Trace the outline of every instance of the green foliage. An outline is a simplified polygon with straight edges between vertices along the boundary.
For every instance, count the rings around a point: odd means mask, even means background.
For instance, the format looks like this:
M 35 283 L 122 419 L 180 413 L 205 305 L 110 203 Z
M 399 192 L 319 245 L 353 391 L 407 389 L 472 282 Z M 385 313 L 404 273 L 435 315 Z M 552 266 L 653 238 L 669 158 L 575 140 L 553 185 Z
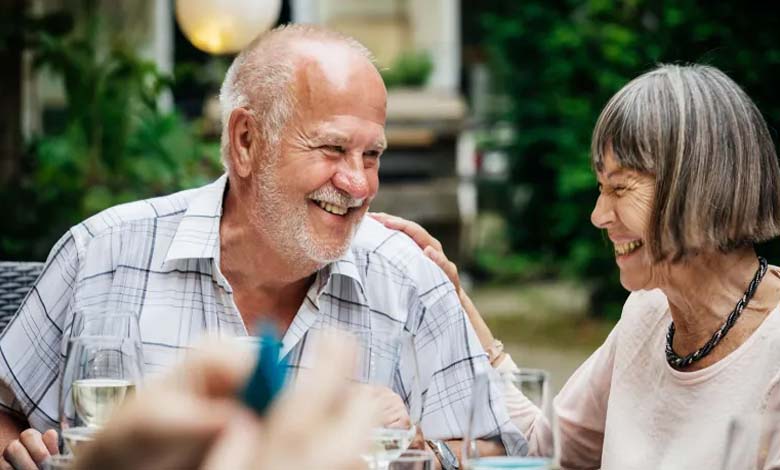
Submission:
M 394 63 L 387 69 L 381 71 L 381 74 L 386 84 L 387 88 L 391 88 L 404 86 L 409 87 L 420 87 L 425 85 L 433 69 L 433 63 L 429 53 L 425 51 L 418 51 L 414 52 L 406 52 L 398 56 Z
M 196 126 L 184 120 L 178 113 L 158 110 L 157 100 L 170 85 L 170 79 L 159 72 L 154 64 L 141 60 L 129 45 L 101 30 L 98 16 L 93 14 L 72 30 L 56 35 L 43 28 L 30 37 L 37 66 L 46 68 L 63 80 L 66 99 L 64 118 L 59 130 L 48 131 L 30 141 L 22 175 L 15 183 L 0 190 L 0 209 L 13 224 L 5 224 L 0 235 L 0 259 L 43 259 L 54 241 L 72 225 L 90 215 L 115 204 L 166 193 L 204 183 L 222 170 L 218 160 L 218 145 L 206 143 L 199 137 Z
M 659 62 L 699 62 L 717 66 L 734 78 L 754 99 L 774 130 L 780 122 L 780 92 L 771 78 L 780 74 L 780 45 L 777 40 L 777 11 L 766 11 L 777 7 L 750 8 L 736 2 L 712 2 L 704 4 L 690 0 L 657 2 L 646 0 L 523 0 L 499 0 L 483 4 L 488 11 L 479 18 L 486 49 L 499 86 L 510 102 L 500 118 L 510 121 L 516 129 L 515 138 L 505 147 L 512 159 L 508 193 L 522 193 L 530 196 L 513 201 L 506 207 L 512 249 L 527 259 L 554 265 L 559 275 L 594 281 L 595 310 L 615 317 L 626 294 L 620 287 L 610 245 L 590 223 L 589 216 L 597 196 L 595 178 L 589 164 L 589 141 L 597 116 L 608 99 L 632 78 L 652 68 Z M 760 250 L 780 254 L 775 243 Z

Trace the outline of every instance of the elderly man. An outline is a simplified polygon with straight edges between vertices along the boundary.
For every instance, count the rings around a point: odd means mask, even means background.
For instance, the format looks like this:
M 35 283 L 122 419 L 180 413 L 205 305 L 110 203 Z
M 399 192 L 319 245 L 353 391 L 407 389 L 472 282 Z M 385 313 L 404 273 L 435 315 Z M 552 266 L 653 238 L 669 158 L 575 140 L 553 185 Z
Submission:
M 309 329 L 339 325 L 363 332 L 403 328 L 415 335 L 426 387 L 421 427 L 448 469 L 456 467 L 443 440 L 458 439 L 465 433 L 470 387 L 476 374 L 491 367 L 462 311 L 451 283 L 410 239 L 363 217 L 378 188 L 379 158 L 385 146 L 386 89 L 366 49 L 352 39 L 317 27 L 294 25 L 267 33 L 236 57 L 224 81 L 220 97 L 223 108 L 222 156 L 228 173 L 209 186 L 111 208 L 73 227 L 53 248 L 43 274 L 0 341 L 0 421 L 5 459 L 15 468 L 32 468 L 56 448 L 56 431 L 46 429 L 57 428 L 59 372 L 74 311 L 84 308 L 136 312 L 140 323 L 147 374 L 172 367 L 191 343 L 209 332 L 233 337 L 252 333 L 257 321 L 273 321 L 284 332 L 283 349 L 293 367 L 304 366 Z M 522 453 L 527 445 L 497 398 L 481 405 L 480 417 L 491 425 L 477 431 L 486 438 L 501 438 L 483 444 L 492 451 Z M 387 427 L 409 421 L 405 412 L 386 415 Z M 398 404 L 407 391 L 383 394 Z M 401 375 L 410 377 L 409 367 L 401 362 Z

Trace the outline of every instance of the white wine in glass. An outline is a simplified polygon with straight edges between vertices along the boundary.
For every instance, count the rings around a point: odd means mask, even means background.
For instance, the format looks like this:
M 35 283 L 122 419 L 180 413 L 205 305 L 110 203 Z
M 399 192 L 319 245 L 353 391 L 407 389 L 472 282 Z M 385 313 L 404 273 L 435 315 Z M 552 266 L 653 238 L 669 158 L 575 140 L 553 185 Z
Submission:
M 105 424 L 115 409 L 128 397 L 135 391 L 135 385 L 128 380 L 122 379 L 93 378 L 73 381 L 72 388 L 73 400 L 76 412 L 87 426 L 94 427 Z
M 66 449 L 74 453 L 81 443 L 91 440 L 93 434 L 105 424 L 119 405 L 131 395 L 141 380 L 142 374 L 141 344 L 139 338 L 133 338 L 110 336 L 94 336 L 88 335 L 72 339 L 62 377 L 62 385 L 60 395 L 60 414 L 62 434 Z

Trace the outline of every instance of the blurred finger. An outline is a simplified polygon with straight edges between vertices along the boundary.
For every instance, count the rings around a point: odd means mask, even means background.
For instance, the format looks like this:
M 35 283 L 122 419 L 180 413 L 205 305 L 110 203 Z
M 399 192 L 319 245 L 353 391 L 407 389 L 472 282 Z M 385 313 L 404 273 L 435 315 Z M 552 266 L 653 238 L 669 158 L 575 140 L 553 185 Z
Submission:
M 317 350 L 316 357 L 312 369 L 291 388 L 286 396 L 282 396 L 278 403 L 276 414 L 290 414 L 290 429 L 294 432 L 309 425 L 326 419 L 333 410 L 346 406 L 344 398 L 348 388 L 343 372 L 345 365 L 356 359 L 354 340 L 346 335 L 335 332 L 329 332 L 320 335 L 315 346 Z M 288 413 L 294 405 L 296 412 Z M 311 392 L 316 389 L 316 393 Z
M 172 386 L 186 392 L 193 392 L 198 395 L 213 397 L 233 396 L 243 385 L 251 372 L 255 359 L 249 349 L 228 341 L 211 340 L 200 346 L 192 349 L 185 360 L 161 386 L 165 388 Z
M 34 429 L 25 429 L 20 435 L 19 439 L 21 443 L 26 449 L 29 455 L 36 464 L 41 464 L 44 460 L 50 456 L 49 451 L 43 441 L 42 434 L 38 431 Z
M 369 431 L 377 422 L 379 411 L 369 389 L 353 389 L 347 399 L 351 406 L 345 407 L 331 418 L 328 428 L 323 429 L 325 438 L 319 442 L 322 449 L 319 454 L 328 457 L 321 468 L 332 470 L 350 468 L 365 468 L 365 464 L 355 458 L 359 455 L 363 454 L 370 448 Z M 339 449 L 339 453 L 335 453 L 332 449 Z
M 53 429 L 50 429 L 44 433 L 42 437 L 44 444 L 48 450 L 51 455 L 55 455 L 59 453 L 58 442 L 58 435 L 57 431 Z
M 3 456 L 13 469 L 18 470 L 37 470 L 38 468 L 25 447 L 17 438 L 9 443 L 4 452 Z
M 150 395 L 146 389 L 136 401 L 120 409 L 92 443 L 88 445 L 80 455 L 78 468 L 85 469 L 108 468 L 115 470 L 142 468 L 141 462 L 155 463 L 154 468 L 195 468 L 231 419 L 240 409 L 238 404 L 228 399 L 203 400 L 193 396 L 169 392 L 161 392 Z
M 260 436 L 260 426 L 257 418 L 248 411 L 236 416 L 228 427 L 210 451 L 201 467 L 204 470 L 213 470 L 229 468 L 249 468 L 255 456 L 257 440 Z

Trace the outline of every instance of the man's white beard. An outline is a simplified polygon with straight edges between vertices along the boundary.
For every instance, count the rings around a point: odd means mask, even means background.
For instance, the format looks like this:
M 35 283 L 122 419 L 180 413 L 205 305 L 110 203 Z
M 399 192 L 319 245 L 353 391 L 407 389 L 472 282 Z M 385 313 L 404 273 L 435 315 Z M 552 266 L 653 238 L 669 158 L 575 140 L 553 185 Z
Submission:
M 273 170 L 273 162 L 258 170 L 253 186 L 255 208 L 252 222 L 256 229 L 265 234 L 269 242 L 273 244 L 275 250 L 292 262 L 310 262 L 321 266 L 341 258 L 347 251 L 359 225 L 355 224 L 347 238 L 336 246 L 328 246 L 322 243 L 318 243 L 308 220 L 307 200 L 303 199 L 297 204 L 286 199 Z

